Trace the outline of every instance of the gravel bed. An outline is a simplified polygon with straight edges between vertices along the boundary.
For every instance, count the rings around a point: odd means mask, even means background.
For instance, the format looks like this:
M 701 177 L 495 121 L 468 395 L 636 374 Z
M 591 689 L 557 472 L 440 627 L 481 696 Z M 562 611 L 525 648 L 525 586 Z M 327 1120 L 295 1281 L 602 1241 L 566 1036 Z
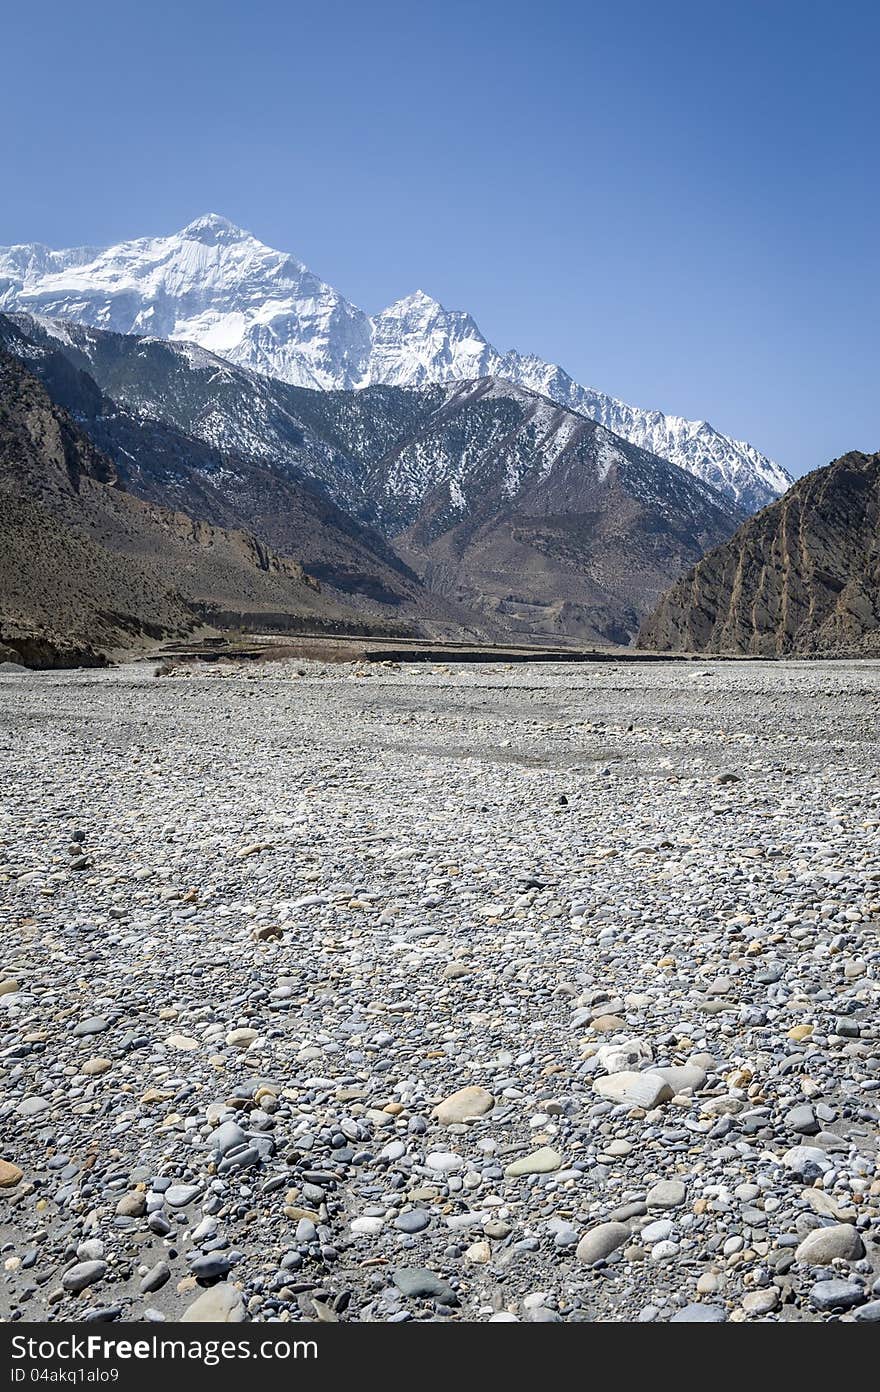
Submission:
M 613 665 L 211 664 L 158 675 L 145 663 L 103 672 L 0 673 L 0 1317 L 16 1320 L 415 1321 L 870 1321 L 880 1319 L 880 944 L 880 662 Z

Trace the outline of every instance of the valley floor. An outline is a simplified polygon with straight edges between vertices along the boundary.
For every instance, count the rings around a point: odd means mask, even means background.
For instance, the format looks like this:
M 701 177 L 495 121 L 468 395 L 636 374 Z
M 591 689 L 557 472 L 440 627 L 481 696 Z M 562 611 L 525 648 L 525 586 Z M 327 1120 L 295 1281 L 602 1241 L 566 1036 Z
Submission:
M 574 1321 L 880 1319 L 880 1026 L 876 1009 L 880 979 L 880 663 L 338 665 L 299 662 L 154 677 L 146 664 L 106 672 L 0 675 L 0 1317 L 17 1319 L 177 1319 L 198 1300 L 193 1318 Z

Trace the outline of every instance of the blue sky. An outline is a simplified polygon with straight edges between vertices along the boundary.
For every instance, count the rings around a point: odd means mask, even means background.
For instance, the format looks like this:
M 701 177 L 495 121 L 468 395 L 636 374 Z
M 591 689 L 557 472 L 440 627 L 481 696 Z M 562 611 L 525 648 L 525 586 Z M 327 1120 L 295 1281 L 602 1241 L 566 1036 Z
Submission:
M 699 417 L 752 442 L 798 474 L 852 448 L 880 450 L 880 199 L 877 78 L 880 8 L 875 3 L 772 0 L 543 3 L 312 3 L 191 1 L 48 3 L 6 8 L 2 32 L 4 121 L 0 133 L 0 243 L 97 244 L 175 229 L 205 211 L 218 211 L 300 258 L 369 312 L 420 286 L 451 307 L 468 308 L 490 340 L 558 360 L 579 380 L 639 404 Z

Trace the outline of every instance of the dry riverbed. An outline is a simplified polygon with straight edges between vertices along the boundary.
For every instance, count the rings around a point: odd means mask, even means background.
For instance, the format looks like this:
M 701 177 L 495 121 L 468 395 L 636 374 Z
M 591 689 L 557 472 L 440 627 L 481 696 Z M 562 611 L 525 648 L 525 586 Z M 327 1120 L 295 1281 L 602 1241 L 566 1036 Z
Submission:
M 382 1321 L 873 1320 L 880 1318 L 880 950 L 880 663 L 329 665 L 301 661 L 234 668 L 221 663 L 156 677 L 148 664 L 94 673 L 0 674 L 0 1317 L 20 1320 L 209 1319 Z

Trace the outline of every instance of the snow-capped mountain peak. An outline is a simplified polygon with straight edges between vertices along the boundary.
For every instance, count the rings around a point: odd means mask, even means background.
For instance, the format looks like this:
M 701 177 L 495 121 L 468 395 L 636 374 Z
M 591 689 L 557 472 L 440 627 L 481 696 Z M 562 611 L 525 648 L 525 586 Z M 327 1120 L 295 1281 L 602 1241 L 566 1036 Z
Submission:
M 498 355 L 486 341 L 471 316 L 462 311 L 450 311 L 423 290 L 417 292 L 397 301 L 371 320 L 371 349 L 365 372 L 366 381 L 403 386 L 411 386 L 457 378 L 468 379 L 492 375 L 499 362 Z
M 668 459 L 723 490 L 747 511 L 771 502 L 792 481 L 785 472 L 750 445 L 725 436 L 707 423 L 636 408 L 575 382 L 562 368 L 530 354 L 497 351 L 467 312 L 449 309 L 420 289 L 370 318 L 293 256 L 271 248 L 221 215 L 209 212 L 170 236 L 138 238 L 103 250 L 85 247 L 56 252 L 37 244 L 0 248 L 0 310 L 17 310 L 123 333 L 190 341 L 238 365 L 302 387 L 351 389 L 378 383 L 409 387 L 458 379 L 503 378 L 595 419 L 619 436 Z
M 221 215 L 210 212 L 195 219 L 180 231 L 179 236 L 186 240 L 198 240 L 208 244 L 220 241 L 237 241 L 247 239 L 257 241 L 251 234 Z

